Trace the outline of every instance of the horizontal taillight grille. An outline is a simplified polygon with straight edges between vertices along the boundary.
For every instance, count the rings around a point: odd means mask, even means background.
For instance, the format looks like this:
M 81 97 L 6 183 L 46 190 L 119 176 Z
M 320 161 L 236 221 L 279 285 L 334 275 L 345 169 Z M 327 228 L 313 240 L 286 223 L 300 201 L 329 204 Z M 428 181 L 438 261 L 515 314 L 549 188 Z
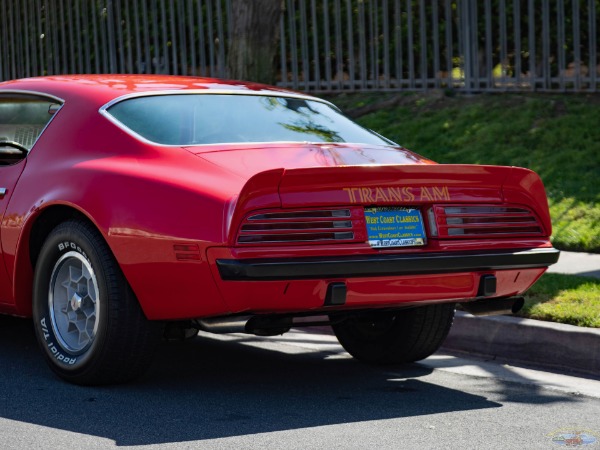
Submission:
M 443 238 L 501 237 L 521 237 L 542 235 L 543 231 L 535 215 L 529 210 L 524 208 L 508 206 L 436 206 L 432 209 L 434 224 L 431 228 L 431 234 Z
M 237 239 L 237 244 L 318 243 L 349 242 L 366 241 L 364 217 L 360 208 L 348 208 L 346 209 L 330 209 L 295 211 L 257 212 L 247 217 L 240 227 Z

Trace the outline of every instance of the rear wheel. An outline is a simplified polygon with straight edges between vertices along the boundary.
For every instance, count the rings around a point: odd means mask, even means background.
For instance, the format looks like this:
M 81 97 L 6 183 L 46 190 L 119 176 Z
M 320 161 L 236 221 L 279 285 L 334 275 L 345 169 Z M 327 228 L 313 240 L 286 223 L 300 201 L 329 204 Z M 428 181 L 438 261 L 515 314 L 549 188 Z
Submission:
M 146 319 L 135 297 L 107 245 L 95 228 L 83 221 L 69 221 L 58 225 L 50 234 L 43 245 L 35 268 L 33 306 L 34 323 L 37 339 L 52 370 L 65 380 L 77 384 L 92 385 L 125 382 L 141 375 L 150 364 L 152 356 L 161 336 L 161 326 Z
M 339 323 L 332 325 L 333 330 L 341 345 L 354 357 L 365 362 L 382 364 L 414 362 L 426 358 L 437 350 L 445 339 L 451 327 L 454 315 L 454 304 L 438 304 L 391 312 L 377 312 L 351 317 Z

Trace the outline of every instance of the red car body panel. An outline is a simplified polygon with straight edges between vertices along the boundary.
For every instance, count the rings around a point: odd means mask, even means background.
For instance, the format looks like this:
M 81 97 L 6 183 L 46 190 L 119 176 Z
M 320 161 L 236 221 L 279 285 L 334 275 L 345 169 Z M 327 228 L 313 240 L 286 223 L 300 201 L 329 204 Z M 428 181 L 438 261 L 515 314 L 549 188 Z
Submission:
M 301 277 L 289 279 L 228 280 L 221 267 L 229 261 L 247 261 L 331 258 L 458 254 L 462 252 L 550 249 L 551 224 L 543 184 L 537 175 L 529 170 L 511 167 L 459 165 L 438 165 L 407 150 L 391 146 L 365 146 L 350 144 L 273 143 L 190 146 L 173 147 L 149 143 L 136 138 L 98 112 L 102 106 L 123 96 L 155 91 L 208 90 L 233 90 L 241 92 L 290 92 L 253 84 L 181 77 L 100 75 L 96 76 L 59 76 L 0 83 L 0 95 L 4 92 L 40 93 L 64 100 L 64 104 L 41 135 L 26 160 L 12 166 L 0 167 L 0 182 L 9 190 L 0 203 L 2 218 L 0 234 L 4 267 L 0 269 L 0 312 L 30 316 L 33 269 L 30 246 L 36 221 L 52 208 L 72 209 L 87 217 L 103 235 L 149 319 L 185 319 L 241 313 L 322 313 L 329 284 L 339 282 L 347 283 L 346 308 L 389 307 L 476 299 L 481 275 L 494 275 L 497 280 L 497 298 L 522 294 L 544 273 L 547 263 L 532 267 L 473 268 L 445 273 L 421 273 L 393 275 Z M 365 242 L 326 244 L 289 243 L 240 246 L 236 241 L 242 222 L 257 211 L 363 207 L 375 204 L 418 207 L 424 212 L 437 205 L 510 205 L 531 209 L 542 231 L 536 236 L 446 239 L 429 236 L 425 246 L 377 250 Z M 431 219 L 423 216 L 427 227 Z

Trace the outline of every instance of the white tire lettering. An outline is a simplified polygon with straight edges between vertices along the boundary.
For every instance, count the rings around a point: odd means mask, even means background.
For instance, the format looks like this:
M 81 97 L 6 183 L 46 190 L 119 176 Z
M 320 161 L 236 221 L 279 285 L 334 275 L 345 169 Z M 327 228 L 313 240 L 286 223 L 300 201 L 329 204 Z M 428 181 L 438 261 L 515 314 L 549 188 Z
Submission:
M 62 251 L 70 249 L 74 250 L 81 254 L 85 259 L 89 261 L 89 257 L 87 255 L 82 249 L 81 247 L 74 243 L 69 241 L 65 241 L 58 244 L 58 251 Z
M 71 365 L 75 364 L 77 360 L 77 358 L 70 358 L 61 353 L 52 342 L 48 342 L 48 347 L 56 360 L 62 362 L 66 364 Z
M 44 318 L 42 318 L 40 322 L 42 328 L 42 332 L 44 336 L 44 339 L 47 341 L 49 337 L 49 332 L 46 323 L 46 319 Z

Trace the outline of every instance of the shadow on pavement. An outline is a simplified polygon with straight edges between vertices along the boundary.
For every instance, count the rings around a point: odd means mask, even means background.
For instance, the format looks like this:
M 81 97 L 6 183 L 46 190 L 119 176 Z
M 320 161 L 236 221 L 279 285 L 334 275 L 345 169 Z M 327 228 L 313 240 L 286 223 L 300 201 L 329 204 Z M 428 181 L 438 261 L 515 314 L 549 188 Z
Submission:
M 182 442 L 331 425 L 501 407 L 500 403 L 488 400 L 484 391 L 477 395 L 447 388 L 424 380 L 434 370 L 417 364 L 388 368 L 367 366 L 329 351 L 304 350 L 297 346 L 291 353 L 253 346 L 262 340 L 249 337 L 229 342 L 204 337 L 181 343 L 163 343 L 150 372 L 135 383 L 116 387 L 88 388 L 69 385 L 56 378 L 46 366 L 38 350 L 30 321 L 0 316 L 0 417 L 113 440 L 120 446 Z M 569 401 L 554 397 L 553 401 Z

